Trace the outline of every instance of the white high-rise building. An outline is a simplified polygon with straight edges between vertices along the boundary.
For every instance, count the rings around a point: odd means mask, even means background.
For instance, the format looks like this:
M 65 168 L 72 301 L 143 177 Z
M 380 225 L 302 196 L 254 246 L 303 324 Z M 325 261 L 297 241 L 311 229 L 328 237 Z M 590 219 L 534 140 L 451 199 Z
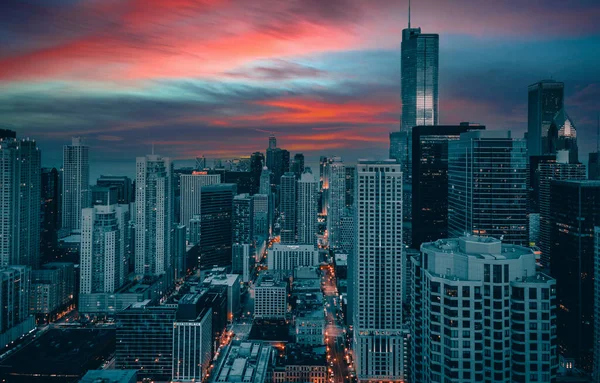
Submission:
M 316 245 L 317 241 L 318 226 L 317 217 L 319 189 L 319 183 L 308 166 L 299 179 L 297 188 L 298 192 L 297 213 L 298 222 L 297 226 L 298 238 L 298 244 L 309 244 Z
M 297 207 L 296 200 L 296 178 L 293 172 L 287 172 L 281 177 L 280 184 L 280 189 L 279 210 L 281 214 L 281 236 L 280 234 L 281 243 L 288 244 L 292 244 L 296 243 L 296 223 L 297 225 L 296 212 Z
M 251 197 L 253 198 L 254 230 L 253 236 L 256 240 L 256 238 L 267 238 L 269 234 L 269 199 L 268 195 L 264 194 L 256 194 Z
M 181 187 L 180 192 L 180 223 L 189 227 L 189 221 L 194 217 L 192 216 L 201 214 L 201 190 L 202 186 L 217 184 L 221 182 L 220 174 L 204 174 L 206 173 L 201 171 L 190 174 L 180 174 L 180 183 Z
M 267 259 L 268 269 L 272 270 L 292 272 L 295 269 L 300 266 L 318 266 L 318 250 L 316 250 L 314 245 L 296 245 L 274 244 L 268 251 Z
M 346 181 L 345 166 L 340 157 L 332 157 L 327 165 L 328 196 L 327 197 L 327 226 L 328 240 L 330 248 L 335 248 L 339 246 L 340 238 L 340 230 L 341 218 L 345 209 L 345 187 Z
M 404 339 L 402 307 L 403 252 L 402 237 L 402 174 L 399 164 L 394 160 L 377 161 L 359 160 L 356 166 L 355 218 L 356 233 L 352 275 L 354 342 L 354 349 L 357 377 L 359 382 L 404 382 Z
M 411 380 L 417 382 L 555 382 L 558 363 L 556 332 L 556 280 L 536 271 L 536 257 L 531 249 L 517 245 L 503 244 L 500 240 L 490 237 L 469 236 L 456 239 L 446 239 L 422 244 L 421 253 L 411 258 L 411 341 Z
M 195 320 L 178 320 L 173 323 L 173 351 L 172 380 L 176 382 L 201 382 L 205 379 L 209 372 L 210 363 L 212 358 L 212 312 L 209 308 L 205 308 L 198 316 Z
M 125 284 L 128 270 L 126 247 L 128 240 L 129 205 L 97 205 L 82 210 L 81 238 L 80 287 L 80 294 L 107 293 L 112 293 Z
M 172 177 L 173 171 L 171 159 L 152 154 L 144 157 L 138 157 L 136 161 L 136 190 L 135 271 L 136 275 L 159 275 L 164 274 L 172 267 L 171 252 L 171 228 L 173 224 L 173 214 Z
M 63 166 L 62 189 L 62 229 L 72 231 L 80 229 L 82 209 L 86 208 L 90 206 L 91 197 L 89 181 L 89 147 L 84 144 L 84 140 L 79 137 L 72 137 L 72 145 L 65 145 L 63 148 Z
M 23 140 L 8 137 L 0 139 L 0 267 L 11 265 L 25 265 L 35 268 L 39 267 L 40 231 L 40 210 L 41 176 L 40 153 L 35 141 L 27 139 Z

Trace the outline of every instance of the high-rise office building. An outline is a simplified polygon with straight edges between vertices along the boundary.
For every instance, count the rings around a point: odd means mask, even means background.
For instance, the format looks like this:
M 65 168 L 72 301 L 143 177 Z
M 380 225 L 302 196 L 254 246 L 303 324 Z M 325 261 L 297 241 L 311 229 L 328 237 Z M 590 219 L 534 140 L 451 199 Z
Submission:
M 502 239 L 507 243 L 522 245 L 528 245 L 528 229 L 527 206 L 528 202 L 527 181 L 527 153 L 524 140 L 511 138 L 510 131 L 473 131 L 460 134 L 460 139 L 448 143 L 448 233 L 450 237 L 459 237 L 467 233 L 475 235 L 489 236 Z
M 403 270 L 402 217 L 402 173 L 396 160 L 378 161 L 359 160 L 357 164 L 355 212 L 356 237 L 352 275 L 353 280 L 354 352 L 358 382 L 380 381 L 399 382 L 404 381 L 404 353 L 402 299 Z
M 56 168 L 42 168 L 41 173 L 41 193 L 42 213 L 40 218 L 41 222 L 41 229 L 40 236 L 41 246 L 40 253 L 41 263 L 51 258 L 57 247 L 58 231 L 61 223 L 60 214 L 60 182 L 59 173 Z
M 266 167 L 271 170 L 272 174 L 271 183 L 277 185 L 279 185 L 282 176 L 290 170 L 290 155 L 289 151 L 277 147 L 276 139 L 272 134 L 269 138 L 269 146 L 266 151 Z
M 195 263 L 191 265 L 187 263 L 187 227 L 182 224 L 174 225 L 173 246 L 173 250 L 172 254 L 173 260 L 173 266 L 175 274 L 175 278 L 184 278 L 187 274 L 188 267 L 190 270 L 197 265 Z
M 265 158 L 263 153 L 259 152 L 255 152 L 251 155 L 250 160 L 251 186 L 250 194 L 253 195 L 259 193 L 260 189 L 260 179 L 262 170 L 265 165 Z
M 354 185 L 355 181 L 354 180 L 356 170 L 356 166 L 345 166 L 345 175 L 346 179 L 345 184 L 345 202 L 346 208 L 352 208 L 354 201 Z
M 268 238 L 269 234 L 269 200 L 268 195 L 262 194 L 256 194 L 252 196 L 253 200 L 253 210 L 254 208 L 253 219 L 254 223 L 253 227 L 254 229 L 253 238 L 260 238 L 264 239 Z
M 31 280 L 31 269 L 27 266 L 12 266 L 4 267 L 0 266 L 0 306 L 3 310 L 0 310 L 0 344 L 5 345 L 9 344 L 35 328 L 35 321 L 29 312 L 29 303 Z
M 45 264 L 39 269 L 31 271 L 31 284 L 29 304 L 30 313 L 35 315 L 41 322 L 46 323 L 55 318 L 71 304 L 78 288 L 75 282 L 75 264 L 67 262 L 51 262 Z
M 155 305 L 147 300 L 142 302 L 135 303 L 123 310 L 117 312 L 116 317 L 117 324 L 115 362 L 117 369 L 128 369 L 139 370 L 139 378 L 148 378 L 155 381 L 168 381 L 172 378 L 173 364 L 173 336 L 177 307 Z
M 108 205 L 96 205 L 90 208 L 86 208 L 82 211 L 80 263 L 80 294 L 113 293 L 127 282 L 128 266 L 125 248 L 128 241 L 129 205 L 106 204 Z
M 153 154 L 142 157 L 138 157 L 136 161 L 136 213 L 135 222 L 136 226 L 135 233 L 135 274 L 140 275 L 159 275 L 170 272 L 172 266 L 171 251 L 171 234 L 173 223 L 173 197 L 172 190 L 173 186 L 172 179 L 173 167 L 169 158 Z
M 412 163 L 413 188 L 412 193 L 412 240 L 411 246 L 415 249 L 419 249 L 422 243 L 448 237 L 448 143 L 459 139 L 461 133 L 473 130 L 484 130 L 486 126 L 464 123 L 459 125 L 417 126 L 412 129 L 413 156 Z
M 254 265 L 254 259 L 253 252 L 251 252 L 251 246 L 248 244 L 234 243 L 232 246 L 232 274 L 240 274 L 242 282 L 247 283 L 251 280 L 251 272 Z
M 237 192 L 236 184 L 215 184 L 202 187 L 201 200 L 201 204 L 202 208 L 200 217 L 201 221 L 200 246 L 200 254 L 199 265 L 201 269 L 211 268 L 215 266 L 230 266 L 232 262 L 232 232 L 233 200 Z
M 178 312 L 178 319 L 173 324 L 173 350 L 172 373 L 172 381 L 177 382 L 201 382 L 207 377 L 212 358 L 212 309 L 206 306 L 198 315 L 192 318 L 181 318 Z
M 262 170 L 260 178 L 260 185 L 259 194 L 266 195 L 268 198 L 268 226 L 267 230 L 270 235 L 274 218 L 274 196 L 271 188 L 271 184 L 272 172 L 265 166 Z
M 294 173 L 288 172 L 281 177 L 280 188 L 280 202 L 279 209 L 281 216 L 281 243 L 286 244 L 291 244 L 296 243 L 296 187 L 297 181 Z
M 346 175 L 344 163 L 340 157 L 331 157 L 326 168 L 326 177 L 328 186 L 327 191 L 327 228 L 328 240 L 330 248 L 335 248 L 339 246 L 340 234 L 340 222 L 345 209 L 346 181 Z
M 317 245 L 318 224 L 317 219 L 318 195 L 318 181 L 312 173 L 310 168 L 306 168 L 299 180 L 297 186 L 298 193 L 297 212 L 298 220 L 297 224 L 298 240 L 298 244 L 306 244 Z
M 62 205 L 62 229 L 72 231 L 80 229 L 81 221 L 81 210 L 90 206 L 89 157 L 89 147 L 84 144 L 84 140 L 79 137 L 72 137 L 72 145 L 65 145 L 63 149 Z
M 547 154 L 554 154 L 548 150 L 549 146 L 548 139 L 548 132 L 555 116 L 564 106 L 564 83 L 551 80 L 544 80 L 533 84 L 528 87 L 528 119 L 527 142 L 528 155 L 533 156 Z
M 550 185 L 552 180 L 586 180 L 586 172 L 585 165 L 576 163 L 569 163 L 569 153 L 565 151 L 558 151 L 555 161 L 546 161 L 540 162 L 538 166 L 537 179 L 539 194 L 538 198 L 539 206 L 539 235 L 535 245 L 541 249 L 541 264 L 545 267 L 550 267 L 550 249 L 552 242 L 551 232 L 553 223 L 550 214 Z
M 41 175 L 40 152 L 36 145 L 35 141 L 28 139 L 19 140 L 13 137 L 0 139 L 0 218 L 0 239 L 0 266 L 17 265 L 27 265 L 37 269 L 40 263 L 40 225 Z
M 218 184 L 221 182 L 221 176 L 218 174 L 206 174 L 206 172 L 194 172 L 191 174 L 184 174 L 180 175 L 180 182 L 181 186 L 180 193 L 180 223 L 189 226 L 189 220 L 195 215 L 201 214 L 201 190 L 203 186 Z
M 299 179 L 303 173 L 305 168 L 305 159 L 303 154 L 301 153 L 296 153 L 291 164 L 291 170 L 295 175 L 297 180 L 298 179 Z
M 557 280 L 557 303 L 560 308 L 557 315 L 558 331 L 558 339 L 562 353 L 567 358 L 574 358 L 577 368 L 590 372 L 592 368 L 594 309 L 594 228 L 600 225 L 600 181 L 580 181 L 552 180 L 550 184 L 550 218 L 551 224 L 550 265 L 551 275 Z
M 536 271 L 536 260 L 532 250 L 521 246 L 502 244 L 500 240 L 489 237 L 466 236 L 455 239 L 443 239 L 422 244 L 420 254 L 412 257 L 409 264 L 412 269 L 411 288 L 411 362 L 412 382 L 555 382 L 558 364 L 556 330 L 556 280 Z
M 589 153 L 588 162 L 588 178 L 591 180 L 600 180 L 600 150 L 598 151 Z
M 548 131 L 548 152 L 553 154 L 557 151 L 566 150 L 569 154 L 569 163 L 579 163 L 578 153 L 577 136 L 575 125 L 564 109 L 563 108 L 557 112 L 553 118 Z
M 118 188 L 114 186 L 101 186 L 95 185 L 90 187 L 91 201 L 90 206 L 103 205 L 113 205 L 118 203 Z
M 116 187 L 117 191 L 117 204 L 128 204 L 133 201 L 132 182 L 130 178 L 126 176 L 109 176 L 101 175 L 97 180 L 96 185 L 103 187 Z
M 253 197 L 248 194 L 238 194 L 233 198 L 232 233 L 232 243 L 247 244 L 253 246 L 254 220 L 254 208 L 253 204 L 254 200 Z

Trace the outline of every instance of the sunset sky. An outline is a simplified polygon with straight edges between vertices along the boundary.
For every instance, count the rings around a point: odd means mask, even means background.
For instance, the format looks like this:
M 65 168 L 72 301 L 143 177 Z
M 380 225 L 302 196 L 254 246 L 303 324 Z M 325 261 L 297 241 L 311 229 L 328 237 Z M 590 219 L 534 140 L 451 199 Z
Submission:
M 407 24 L 407 0 L 93 0 L 4 0 L 0 6 L 0 127 L 16 130 L 20 137 L 34 137 L 41 146 L 44 165 L 61 165 L 61 148 L 74 134 L 87 137 L 93 161 L 120 163 L 150 152 L 153 141 L 158 153 L 181 160 L 203 154 L 208 158 L 246 155 L 266 148 L 269 131 L 276 134 L 280 147 L 305 154 L 310 163 L 319 155 L 340 155 L 350 162 L 359 157 L 387 157 L 389 132 L 400 129 L 400 53 L 401 31 Z M 596 146 L 596 116 L 600 109 L 600 1 L 549 0 L 413 0 L 412 26 L 440 36 L 440 123 L 479 122 L 491 129 L 511 129 L 518 138 L 525 133 L 527 117 L 527 85 L 547 77 L 566 82 L 566 107 L 577 128 L 582 159 Z

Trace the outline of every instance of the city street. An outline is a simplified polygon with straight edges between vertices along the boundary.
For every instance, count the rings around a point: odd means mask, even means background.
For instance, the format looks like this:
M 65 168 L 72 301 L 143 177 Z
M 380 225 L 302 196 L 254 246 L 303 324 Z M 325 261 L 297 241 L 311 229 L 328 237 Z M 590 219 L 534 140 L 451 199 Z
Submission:
M 324 300 L 326 319 L 326 339 L 327 353 L 330 375 L 330 382 L 341 383 L 350 381 L 348 359 L 349 352 L 346 348 L 344 342 L 345 328 L 341 321 L 339 306 L 339 297 L 337 291 L 335 275 L 332 267 L 327 267 L 323 269 L 322 288 L 324 296 Z

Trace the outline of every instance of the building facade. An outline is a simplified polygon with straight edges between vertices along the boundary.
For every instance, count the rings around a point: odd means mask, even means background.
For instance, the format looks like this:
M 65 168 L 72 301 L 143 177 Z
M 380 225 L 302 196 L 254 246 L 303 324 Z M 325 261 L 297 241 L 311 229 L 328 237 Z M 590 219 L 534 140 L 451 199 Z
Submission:
M 237 192 L 237 188 L 235 184 L 216 184 L 203 187 L 202 192 L 201 201 L 202 209 L 200 217 L 201 221 L 200 228 L 200 251 L 199 268 L 204 269 L 211 268 L 215 266 L 227 266 L 231 265 L 232 259 L 232 252 L 233 200 Z
M 212 310 L 208 308 L 203 310 L 195 320 L 178 320 L 173 323 L 173 346 L 172 379 L 173 382 L 202 382 L 208 375 L 212 357 Z
M 460 134 L 460 139 L 449 142 L 448 159 L 448 232 L 450 237 L 459 237 L 467 233 L 475 235 L 490 236 L 502 239 L 507 243 L 527 245 L 529 236 L 527 212 L 528 197 L 527 186 L 527 153 L 524 140 L 512 138 L 510 132 L 502 131 L 473 131 Z
M 341 218 L 345 209 L 346 181 L 345 165 L 339 156 L 330 158 L 326 168 L 327 194 L 327 230 L 328 240 L 330 248 L 335 248 L 339 246 L 340 236 L 340 226 Z
M 318 189 L 319 185 L 317 180 L 310 170 L 310 168 L 307 168 L 301 176 L 297 184 L 298 195 L 297 202 L 297 213 L 298 219 L 297 224 L 298 244 L 309 244 L 316 245 L 317 241 L 318 226 L 317 219 L 318 197 Z
M 268 249 L 267 260 L 268 269 L 270 270 L 281 271 L 291 273 L 296 268 L 300 266 L 318 266 L 319 254 L 314 245 L 296 245 L 274 244 Z
M 171 253 L 172 249 L 171 242 L 171 234 L 173 223 L 173 195 L 172 190 L 173 184 L 172 179 L 173 167 L 169 158 L 152 154 L 144 157 L 138 157 L 136 161 L 136 174 L 135 259 L 135 274 L 142 276 L 155 276 L 171 272 L 172 264 Z
M 62 229 L 72 231 L 79 230 L 81 223 L 81 213 L 82 209 L 89 207 L 91 198 L 89 189 L 90 185 L 89 178 L 89 147 L 84 144 L 84 140 L 79 137 L 73 137 L 71 145 L 64 146 L 63 151 L 62 203 Z
M 564 105 L 564 83 L 551 80 L 544 80 L 528 86 L 528 117 L 527 146 L 529 155 L 533 156 L 547 154 L 554 154 L 548 148 L 548 132 L 551 124 L 556 113 L 562 109 Z
M 280 186 L 279 209 L 281 216 L 281 243 L 286 244 L 292 244 L 296 243 L 296 186 L 297 183 L 295 174 L 291 172 L 287 172 L 281 177 Z
M 221 182 L 221 174 L 206 174 L 206 172 L 198 171 L 191 174 L 180 174 L 180 181 L 181 186 L 180 195 L 180 223 L 189 226 L 189 220 L 193 218 L 193 216 L 201 214 L 201 190 L 203 186 L 218 184 Z
M 356 238 L 352 272 L 352 289 L 354 336 L 353 342 L 357 377 L 359 382 L 371 382 L 376 381 L 399 382 L 404 381 L 404 339 L 402 312 L 403 257 L 402 230 L 402 173 L 396 160 L 378 161 L 359 160 L 357 164 L 355 211 Z
M 277 275 L 267 274 L 262 274 L 259 278 L 256 284 L 255 291 L 254 319 L 285 319 L 287 316 L 287 296 L 288 294 L 287 283 L 281 281 Z
M 411 366 L 413 382 L 551 382 L 556 380 L 558 363 L 556 329 L 556 281 L 548 276 L 537 272 L 535 256 L 531 250 L 520 246 L 504 244 L 496 238 L 471 236 L 454 239 L 444 239 L 422 244 L 420 255 L 412 256 L 411 305 L 414 314 L 411 318 Z

